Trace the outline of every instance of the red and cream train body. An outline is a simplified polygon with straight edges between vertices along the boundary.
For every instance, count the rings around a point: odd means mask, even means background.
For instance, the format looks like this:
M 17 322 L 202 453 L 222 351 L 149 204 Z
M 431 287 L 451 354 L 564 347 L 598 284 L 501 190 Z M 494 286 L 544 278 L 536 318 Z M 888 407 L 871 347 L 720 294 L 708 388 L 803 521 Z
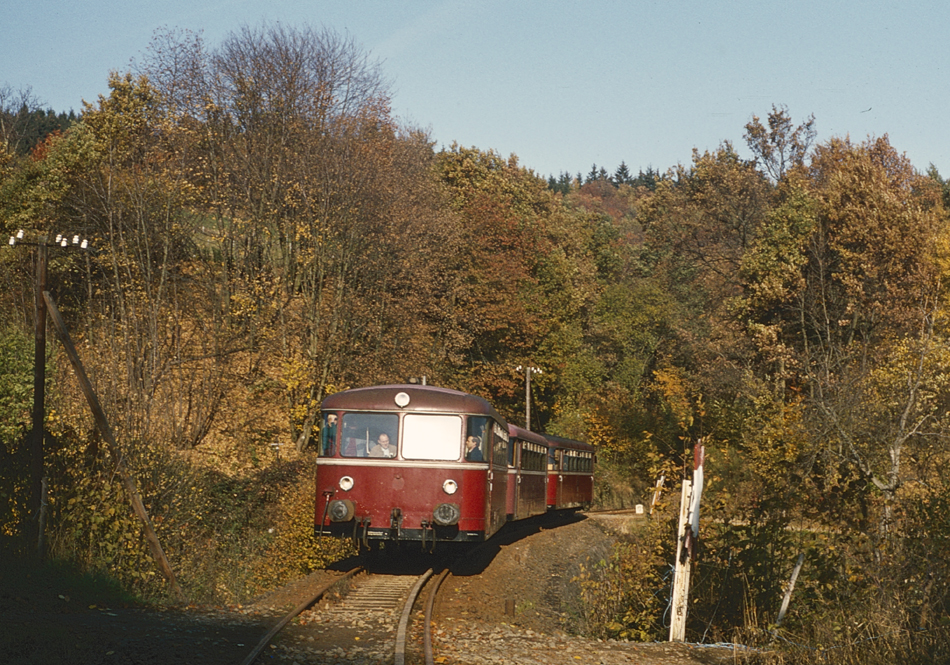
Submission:
M 592 497 L 593 449 L 587 444 L 538 434 L 507 423 L 485 399 L 450 389 L 415 385 L 392 385 L 353 389 L 331 395 L 323 401 L 320 449 L 317 462 L 315 528 L 316 534 L 351 537 L 367 546 L 384 542 L 421 541 L 424 547 L 440 542 L 480 542 L 492 536 L 506 521 L 526 518 L 552 510 L 589 506 Z

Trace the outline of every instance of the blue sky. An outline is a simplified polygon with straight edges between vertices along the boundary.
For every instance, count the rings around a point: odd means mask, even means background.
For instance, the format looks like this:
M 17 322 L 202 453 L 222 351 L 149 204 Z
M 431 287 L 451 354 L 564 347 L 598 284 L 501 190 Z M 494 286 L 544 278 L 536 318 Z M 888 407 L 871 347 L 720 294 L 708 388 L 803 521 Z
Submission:
M 742 129 L 754 113 L 764 119 L 773 104 L 785 104 L 797 122 L 814 113 L 819 141 L 845 134 L 858 141 L 883 134 L 922 171 L 932 162 L 945 177 L 950 176 L 950 89 L 946 78 L 950 71 L 950 3 L 941 2 L 709 0 L 618 1 L 528 0 L 346 0 L 252 1 L 179 0 L 34 0 L 6 6 L 0 30 L 0 86 L 27 87 L 46 105 L 57 111 L 76 109 L 106 93 L 109 70 L 123 70 L 146 49 L 155 30 L 164 26 L 200 31 L 211 48 L 233 30 L 265 21 L 329 27 L 352 37 L 379 60 L 392 85 L 394 112 L 406 122 L 429 130 L 437 145 L 461 144 L 518 156 L 521 164 L 541 174 L 588 172 L 594 163 L 612 172 L 623 160 L 633 172 L 651 167 L 661 170 L 690 161 L 692 149 L 712 150 L 728 139 L 746 156 Z

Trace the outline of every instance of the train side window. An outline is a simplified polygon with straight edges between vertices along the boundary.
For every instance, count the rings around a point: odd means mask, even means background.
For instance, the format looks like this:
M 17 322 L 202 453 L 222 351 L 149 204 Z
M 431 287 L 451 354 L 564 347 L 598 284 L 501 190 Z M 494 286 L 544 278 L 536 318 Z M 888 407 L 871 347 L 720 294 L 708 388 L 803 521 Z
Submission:
M 528 471 L 543 471 L 545 462 L 546 452 L 543 448 L 534 444 L 527 442 L 522 442 L 522 448 L 521 469 Z
M 507 428 L 502 428 L 499 424 L 492 421 L 493 461 L 496 466 L 506 466 L 509 458 L 509 449 L 515 444 L 509 440 L 509 436 L 507 432 Z
M 324 414 L 323 423 L 321 427 L 321 446 L 318 455 L 322 457 L 334 456 L 335 452 L 335 447 L 337 436 L 337 430 L 338 414 L 330 412 Z
M 468 450 L 467 444 L 463 453 L 464 457 L 467 461 L 487 461 L 489 452 L 492 450 L 492 436 L 489 418 L 480 416 L 468 416 L 467 421 L 465 438 L 467 442 L 471 437 L 477 444 L 474 449 Z
M 342 457 L 370 457 L 370 452 L 377 444 L 383 434 L 387 436 L 394 453 L 398 448 L 398 415 L 382 413 L 345 413 L 342 418 L 341 432 L 339 444 Z

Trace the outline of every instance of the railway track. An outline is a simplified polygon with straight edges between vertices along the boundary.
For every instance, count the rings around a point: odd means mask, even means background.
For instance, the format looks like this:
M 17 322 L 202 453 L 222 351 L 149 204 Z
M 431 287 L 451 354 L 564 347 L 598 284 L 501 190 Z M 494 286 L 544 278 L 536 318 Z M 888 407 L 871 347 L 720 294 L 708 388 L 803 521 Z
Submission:
M 401 665 L 407 664 L 407 644 L 413 608 L 433 573 L 432 568 L 421 575 L 371 574 L 358 568 L 315 589 L 310 597 L 281 619 L 261 640 L 240 665 L 250 665 L 264 660 L 259 656 L 269 647 L 268 662 L 278 662 L 319 663 L 391 663 Z M 423 657 L 426 663 L 433 663 L 431 632 L 431 615 L 438 584 L 432 584 L 426 607 L 426 619 L 422 627 Z M 336 602 L 320 601 L 332 588 L 347 585 Z M 270 644 L 285 629 L 288 633 L 280 637 L 280 650 Z M 305 630 L 286 629 L 296 620 Z M 447 569 L 435 579 L 439 583 L 449 574 Z
M 464 576 L 478 575 L 500 548 L 519 541 L 540 530 L 574 521 L 575 515 L 549 514 L 534 519 L 513 523 L 490 540 L 466 551 L 465 557 L 438 558 L 432 563 L 443 572 L 435 576 L 432 568 L 420 575 L 394 571 L 387 574 L 357 568 L 313 590 L 305 600 L 273 627 L 240 665 L 259 663 L 258 656 L 267 648 L 268 663 L 353 663 L 433 664 L 432 615 L 438 590 L 451 571 Z M 424 615 L 414 629 L 410 624 L 413 611 L 421 612 L 424 601 Z M 271 641 L 284 630 L 278 648 L 271 647 Z M 419 645 L 412 654 L 406 654 L 409 641 Z M 324 597 L 336 586 L 335 600 Z M 427 598 L 420 602 L 424 590 Z

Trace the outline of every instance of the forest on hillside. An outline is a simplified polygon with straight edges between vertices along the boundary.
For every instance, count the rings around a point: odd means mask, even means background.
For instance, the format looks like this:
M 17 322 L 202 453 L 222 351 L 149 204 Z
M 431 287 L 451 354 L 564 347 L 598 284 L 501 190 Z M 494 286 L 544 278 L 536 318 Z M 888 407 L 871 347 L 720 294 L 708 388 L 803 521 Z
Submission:
M 872 639 L 882 661 L 934 662 L 948 656 L 950 484 L 944 471 L 950 457 L 950 188 L 935 169 L 920 171 L 885 136 L 817 142 L 813 116 L 797 122 L 779 105 L 744 126 L 748 160 L 728 142 L 667 169 L 632 175 L 626 166 L 547 178 L 491 149 L 459 146 L 437 150 L 427 133 L 393 118 L 383 70 L 356 42 L 333 31 L 279 26 L 246 27 L 213 46 L 182 30 L 159 31 L 136 70 L 112 74 L 109 93 L 70 118 L 0 95 L 0 232 L 29 242 L 64 234 L 87 238 L 93 251 L 49 248 L 48 288 L 63 316 L 187 596 L 200 599 L 239 599 L 340 556 L 311 537 L 313 448 L 321 399 L 344 388 L 417 379 L 485 396 L 512 422 L 524 426 L 524 376 L 514 368 L 530 364 L 544 370 L 532 380 L 531 429 L 591 442 L 598 453 L 597 501 L 606 507 L 647 503 L 660 475 L 672 480 L 670 503 L 700 441 L 707 449 L 702 546 L 696 563 L 688 640 L 773 641 L 784 585 L 799 553 L 806 560 L 781 635 L 806 645 L 856 645 Z M 45 471 L 49 479 L 48 553 L 113 577 L 145 597 L 165 590 L 68 361 L 51 333 L 47 361 Z M 4 244 L 0 257 L 0 537 L 6 547 L 21 547 L 32 516 L 30 459 L 35 253 L 29 244 Z M 652 548 L 621 548 L 589 580 L 592 631 L 603 637 L 662 639 L 673 506 L 662 504 Z M 800 653 L 817 661 L 856 651 Z

